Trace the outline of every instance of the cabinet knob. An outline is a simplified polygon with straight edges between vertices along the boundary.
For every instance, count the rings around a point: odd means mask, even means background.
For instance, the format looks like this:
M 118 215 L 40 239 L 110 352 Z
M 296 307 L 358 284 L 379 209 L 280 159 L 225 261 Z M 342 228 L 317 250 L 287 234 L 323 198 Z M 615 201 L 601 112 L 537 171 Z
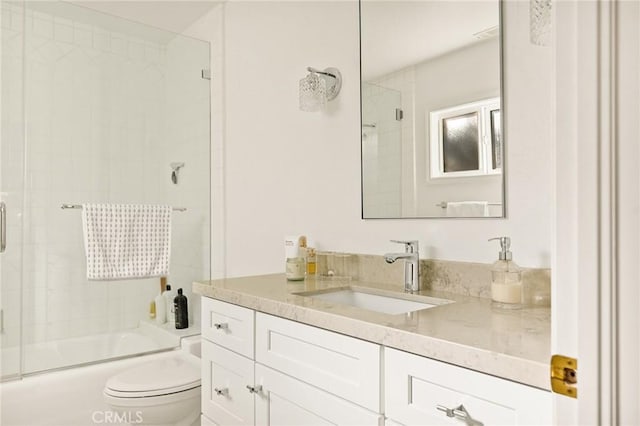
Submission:
M 449 417 L 458 419 L 464 421 L 466 425 L 471 426 L 484 426 L 484 424 L 477 420 L 473 419 L 464 406 L 462 404 L 457 407 L 453 408 L 448 408 L 441 405 L 437 405 L 436 409 L 445 413 Z
M 258 393 L 262 391 L 262 386 L 260 385 L 246 385 L 246 387 L 249 391 L 251 393 Z
M 228 323 L 215 323 L 213 324 L 214 328 L 219 329 L 228 329 Z
M 222 396 L 227 395 L 228 391 L 228 389 L 226 388 L 214 388 L 214 390 L 217 395 Z

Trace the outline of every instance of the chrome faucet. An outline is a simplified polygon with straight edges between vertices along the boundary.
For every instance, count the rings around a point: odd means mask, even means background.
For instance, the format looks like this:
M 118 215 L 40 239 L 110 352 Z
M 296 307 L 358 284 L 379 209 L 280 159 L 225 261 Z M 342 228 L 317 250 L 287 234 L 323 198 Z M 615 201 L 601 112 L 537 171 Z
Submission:
M 399 259 L 405 259 L 404 271 L 405 273 L 404 291 L 412 293 L 419 291 L 420 287 L 419 282 L 419 262 L 418 241 L 405 241 L 391 240 L 391 242 L 397 243 L 405 245 L 405 253 L 388 253 L 384 255 L 385 261 L 390 264 Z

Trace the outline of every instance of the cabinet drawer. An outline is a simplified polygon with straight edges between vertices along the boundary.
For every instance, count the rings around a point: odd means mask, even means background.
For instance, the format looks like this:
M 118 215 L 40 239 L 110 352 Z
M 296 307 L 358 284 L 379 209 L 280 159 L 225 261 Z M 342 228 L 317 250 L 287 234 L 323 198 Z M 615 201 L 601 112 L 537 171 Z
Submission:
M 221 347 L 208 341 L 202 341 L 202 384 L 201 389 L 202 413 L 216 424 L 223 425 L 254 425 L 254 397 L 245 386 L 254 384 L 254 365 L 253 361 Z
M 254 311 L 249 309 L 210 298 L 202 297 L 202 337 L 233 351 L 252 359 L 254 355 Z
M 436 408 L 440 406 L 453 409 L 462 404 L 472 418 L 486 425 L 494 425 L 551 424 L 551 394 L 548 392 L 426 358 L 393 349 L 385 348 L 385 413 L 387 417 L 405 425 L 423 425 L 464 424 L 463 420 L 447 417 L 446 413 Z
M 263 425 L 366 425 L 377 426 L 382 424 L 383 418 L 380 414 L 375 413 L 281 373 L 256 363 L 256 382 L 262 385 L 261 391 L 256 395 L 256 424 Z
M 381 407 L 380 384 L 380 346 L 375 344 L 321 329 L 261 313 L 256 313 L 256 361 L 308 383 L 374 411 L 379 412 Z

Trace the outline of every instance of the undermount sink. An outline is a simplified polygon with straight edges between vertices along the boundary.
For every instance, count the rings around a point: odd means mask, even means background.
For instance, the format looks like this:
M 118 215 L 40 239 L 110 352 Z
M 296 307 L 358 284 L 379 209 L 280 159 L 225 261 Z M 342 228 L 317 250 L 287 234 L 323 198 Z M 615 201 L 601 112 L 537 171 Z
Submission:
M 450 300 L 414 295 L 367 289 L 352 287 L 344 287 L 335 289 L 296 293 L 295 294 L 325 301 L 337 304 L 347 305 L 359 308 L 393 315 L 402 314 L 435 307 L 449 303 L 454 303 Z

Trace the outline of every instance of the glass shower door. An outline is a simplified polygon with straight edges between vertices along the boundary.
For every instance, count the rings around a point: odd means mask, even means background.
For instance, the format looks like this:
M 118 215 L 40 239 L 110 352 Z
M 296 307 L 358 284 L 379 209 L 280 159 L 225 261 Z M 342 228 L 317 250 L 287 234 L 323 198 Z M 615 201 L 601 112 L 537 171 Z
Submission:
M 23 242 L 24 164 L 25 145 L 24 130 L 23 63 L 24 19 L 23 8 L 20 3 L 1 1 L 0 6 L 0 53 L 0 117 L 0 200 L 2 208 L 0 238 L 3 242 L 0 258 L 0 378 L 4 380 L 20 376 L 22 357 L 22 329 L 21 325 L 22 317 L 21 306 L 22 302 Z
M 362 212 L 364 218 L 385 218 L 402 216 L 402 125 L 398 114 L 402 106 L 402 97 L 400 91 L 392 89 L 375 84 L 363 82 L 362 87 L 362 167 L 363 199 Z

